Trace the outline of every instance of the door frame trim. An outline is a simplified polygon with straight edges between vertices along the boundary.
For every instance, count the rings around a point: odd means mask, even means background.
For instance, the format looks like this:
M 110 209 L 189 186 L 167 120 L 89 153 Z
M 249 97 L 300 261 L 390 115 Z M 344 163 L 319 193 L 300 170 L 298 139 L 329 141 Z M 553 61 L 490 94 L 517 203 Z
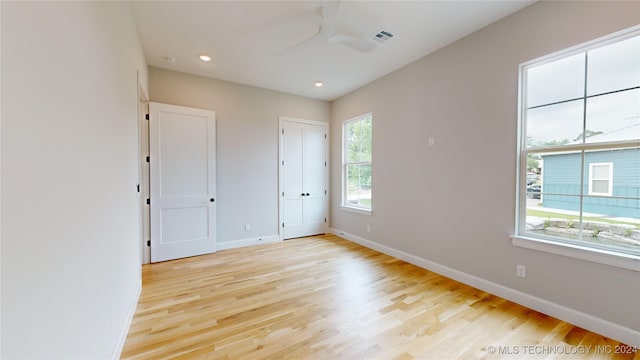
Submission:
M 326 137 L 324 152 L 324 156 L 327 164 L 323 173 L 326 192 L 324 200 L 325 213 L 325 217 L 327 220 L 324 227 L 326 233 L 329 228 L 328 224 L 329 214 L 329 198 L 330 194 L 329 177 L 329 171 L 330 165 L 329 152 L 330 136 L 329 131 L 330 127 L 328 122 L 298 118 L 280 115 L 279 120 L 278 137 L 279 141 L 278 172 L 278 222 L 277 224 L 279 240 L 284 241 L 284 233 L 282 225 L 284 218 L 284 204 L 282 194 L 284 190 L 283 179 L 283 162 L 284 158 L 283 153 L 283 138 L 284 122 L 291 122 L 312 125 L 324 126 Z
M 142 86 L 138 83 L 138 153 L 139 157 L 138 162 L 138 177 L 139 193 L 138 191 L 140 237 L 141 265 L 150 263 L 150 248 L 147 244 L 147 240 L 150 240 L 150 207 L 146 204 L 146 200 L 149 196 L 149 165 L 146 161 L 147 156 L 149 156 L 149 131 L 148 122 L 145 117 L 149 112 L 149 99 Z

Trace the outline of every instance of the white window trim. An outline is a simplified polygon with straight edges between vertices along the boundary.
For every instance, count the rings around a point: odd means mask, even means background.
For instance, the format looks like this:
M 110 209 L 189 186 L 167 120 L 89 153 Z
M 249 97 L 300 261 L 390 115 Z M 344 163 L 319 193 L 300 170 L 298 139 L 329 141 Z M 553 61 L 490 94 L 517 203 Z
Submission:
M 345 128 L 348 123 L 358 121 L 366 117 L 373 117 L 373 113 L 367 113 L 362 115 L 343 121 L 342 126 L 342 194 L 341 209 L 356 213 L 371 216 L 373 209 L 373 198 L 370 207 L 359 206 L 347 203 L 347 165 L 370 164 L 372 167 L 373 161 L 373 154 L 370 162 L 352 162 L 350 163 L 346 161 L 348 152 L 347 149 L 347 142 L 345 138 L 346 133 Z M 372 184 L 373 182 L 373 167 L 372 169 Z
M 526 166 L 527 160 L 523 145 L 526 144 L 525 133 L 526 126 L 525 117 L 526 108 L 523 107 L 523 99 L 525 93 L 524 69 L 534 64 L 541 64 L 606 45 L 610 43 L 621 41 L 638 35 L 640 31 L 640 24 L 630 28 L 536 59 L 520 64 L 518 76 L 519 87 L 518 96 L 517 147 L 519 154 L 517 158 L 515 234 L 511 236 L 513 246 L 579 259 L 640 272 L 640 256 L 609 250 L 563 242 L 563 241 L 541 236 L 534 236 L 526 232 L 524 228 L 526 221 L 520 221 L 526 218 Z M 603 149 L 616 147 L 617 143 L 606 143 L 594 146 L 590 149 L 583 147 L 573 149 L 569 146 L 563 148 L 562 151 L 579 150 Z M 544 148 L 527 150 L 530 152 L 545 152 Z M 612 188 L 612 181 L 608 185 Z M 591 187 L 591 180 L 588 185 Z
M 372 209 L 360 207 L 356 207 L 351 205 L 342 204 L 340 209 L 347 211 L 356 213 L 364 215 L 371 216 L 373 211 Z
M 511 236 L 513 246 L 540 251 L 557 255 L 583 260 L 630 270 L 640 272 L 640 257 L 638 256 L 600 249 L 561 242 L 553 240 L 546 240 L 541 238 L 516 235 Z
M 589 195 L 600 196 L 612 196 L 612 192 L 613 186 L 612 187 L 613 177 L 613 162 L 609 162 L 605 163 L 589 163 L 589 174 L 588 193 Z M 593 175 L 593 167 L 596 166 L 605 166 L 605 164 L 608 168 L 608 178 L 604 179 L 594 178 Z M 606 193 L 600 192 L 593 192 L 593 180 L 607 180 L 608 189 Z

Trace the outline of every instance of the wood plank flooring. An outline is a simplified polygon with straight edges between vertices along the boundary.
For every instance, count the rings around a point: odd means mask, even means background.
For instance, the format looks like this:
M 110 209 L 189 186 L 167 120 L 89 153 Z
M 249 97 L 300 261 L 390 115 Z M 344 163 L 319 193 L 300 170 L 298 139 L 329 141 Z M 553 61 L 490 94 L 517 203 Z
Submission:
M 623 354 L 616 350 L 632 350 L 612 340 L 519 305 L 337 237 L 327 235 L 222 251 L 214 254 L 143 266 L 143 291 L 122 355 L 123 359 L 396 359 L 640 359 L 640 353 Z

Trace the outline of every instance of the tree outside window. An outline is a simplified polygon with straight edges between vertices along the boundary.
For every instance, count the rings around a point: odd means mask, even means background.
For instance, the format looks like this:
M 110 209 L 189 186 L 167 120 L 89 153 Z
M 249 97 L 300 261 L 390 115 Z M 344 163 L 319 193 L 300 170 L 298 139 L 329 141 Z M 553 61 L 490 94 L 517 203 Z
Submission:
M 344 146 L 343 155 L 343 179 L 344 183 L 343 190 L 343 206 L 359 208 L 371 211 L 372 198 L 372 114 L 367 114 L 351 120 L 345 121 L 343 125 L 343 142 Z

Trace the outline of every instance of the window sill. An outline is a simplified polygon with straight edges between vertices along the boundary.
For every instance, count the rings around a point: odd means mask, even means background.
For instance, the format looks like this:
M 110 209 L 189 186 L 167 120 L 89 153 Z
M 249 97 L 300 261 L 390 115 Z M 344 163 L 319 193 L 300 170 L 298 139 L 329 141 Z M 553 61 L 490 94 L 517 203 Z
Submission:
M 367 209 L 349 206 L 347 205 L 341 205 L 341 209 L 347 211 L 356 213 L 364 215 L 371 216 L 372 215 L 372 211 L 371 209 Z
M 513 246 L 536 250 L 553 254 L 584 260 L 630 270 L 640 272 L 640 257 L 632 255 L 618 253 L 610 251 L 557 242 L 530 237 L 515 235 L 511 237 Z

